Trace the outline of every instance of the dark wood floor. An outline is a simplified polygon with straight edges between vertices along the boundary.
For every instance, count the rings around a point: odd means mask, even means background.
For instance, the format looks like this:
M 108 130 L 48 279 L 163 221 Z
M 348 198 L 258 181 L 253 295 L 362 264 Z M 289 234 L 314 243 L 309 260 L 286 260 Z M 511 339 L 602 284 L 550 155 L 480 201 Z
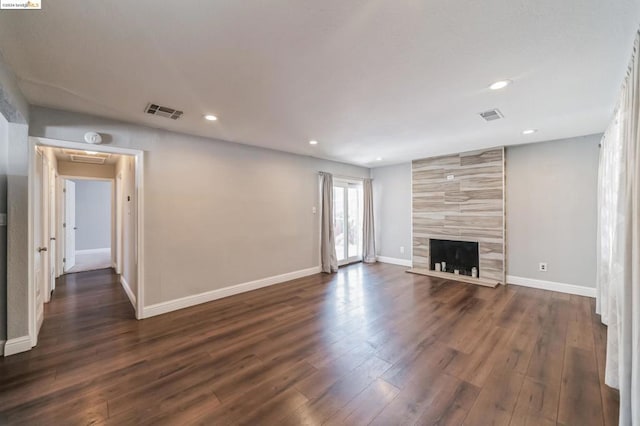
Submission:
M 313 425 L 326 424 L 381 425 L 410 424 L 617 425 L 617 394 L 603 385 L 605 329 L 597 320 L 592 299 L 513 286 L 491 289 L 409 274 L 396 265 L 358 265 L 343 268 L 336 276 L 316 275 L 138 322 L 134 318 L 134 312 L 111 270 L 72 274 L 60 280 L 53 301 L 48 305 L 39 344 L 33 351 L 0 360 L 0 424 L 216 424 Z

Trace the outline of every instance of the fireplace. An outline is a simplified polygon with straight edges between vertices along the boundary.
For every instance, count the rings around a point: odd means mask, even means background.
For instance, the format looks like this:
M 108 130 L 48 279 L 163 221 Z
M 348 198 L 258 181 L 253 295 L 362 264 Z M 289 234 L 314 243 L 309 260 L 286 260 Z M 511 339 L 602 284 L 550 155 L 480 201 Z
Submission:
M 453 273 L 457 273 L 463 275 L 478 277 L 480 276 L 479 263 L 479 244 L 475 242 L 458 241 L 434 239 L 430 239 L 429 243 L 430 257 L 430 269 L 432 270 Z

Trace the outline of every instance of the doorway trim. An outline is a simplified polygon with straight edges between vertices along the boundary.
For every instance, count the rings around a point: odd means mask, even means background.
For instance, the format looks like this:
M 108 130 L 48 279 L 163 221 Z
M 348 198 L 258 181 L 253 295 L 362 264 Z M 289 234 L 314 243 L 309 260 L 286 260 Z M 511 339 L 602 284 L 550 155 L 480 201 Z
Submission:
M 344 231 L 345 235 L 344 242 L 344 259 L 338 261 L 338 266 L 340 267 L 349 265 L 355 263 L 363 262 L 362 248 L 363 240 L 362 229 L 362 225 L 364 218 L 362 206 L 363 202 L 363 179 L 343 178 L 334 176 L 333 183 L 334 188 L 339 187 L 344 189 L 344 193 L 343 200 L 345 217 L 344 226 Z M 358 226 L 360 234 L 360 247 L 356 256 L 348 257 L 348 235 L 350 228 L 348 224 L 348 190 L 353 186 L 359 188 L 359 192 L 360 198 L 358 202 L 358 207 L 360 219 L 360 226 Z M 334 195 L 334 210 L 336 204 L 336 200 Z M 335 209 L 333 214 L 335 215 Z
M 63 175 L 58 176 L 62 180 L 64 188 L 64 181 L 68 180 L 77 181 L 82 180 L 86 181 L 109 182 L 111 183 L 111 194 L 110 198 L 111 216 L 111 253 L 110 251 L 111 259 L 111 267 L 119 274 L 118 269 L 115 264 L 115 259 L 114 255 L 118 249 L 115 245 L 114 241 L 115 221 L 115 216 L 116 218 L 118 208 L 115 197 L 115 178 L 87 177 L 83 176 Z M 65 253 L 64 253 L 67 243 L 66 234 L 61 233 L 63 252 L 58 258 L 64 257 Z M 66 203 L 64 195 L 62 198 L 62 203 L 64 207 L 63 211 L 63 215 L 66 215 Z M 63 262 L 62 275 L 67 273 L 64 269 L 64 264 Z M 132 302 L 132 303 L 136 309 L 136 305 Z
M 134 307 L 137 319 L 143 319 L 144 295 L 144 188 L 143 182 L 144 172 L 144 151 L 140 150 L 103 145 L 91 145 L 84 143 L 30 136 L 29 141 L 28 172 L 28 277 L 28 315 L 29 321 L 28 328 L 31 347 L 36 346 L 38 337 L 36 321 L 35 279 L 33 271 L 35 251 L 34 238 L 34 221 L 35 217 L 34 206 L 35 170 L 34 153 L 37 146 L 41 146 L 79 150 L 86 150 L 89 146 L 92 151 L 104 153 L 127 155 L 135 158 L 136 215 L 136 247 L 135 251 L 137 264 L 137 280 L 136 303 Z

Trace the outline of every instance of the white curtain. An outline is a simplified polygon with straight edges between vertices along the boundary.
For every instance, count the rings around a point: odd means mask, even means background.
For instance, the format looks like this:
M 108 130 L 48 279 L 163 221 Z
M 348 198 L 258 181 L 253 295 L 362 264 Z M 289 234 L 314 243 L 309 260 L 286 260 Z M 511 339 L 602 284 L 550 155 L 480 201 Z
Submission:
M 613 120 L 602 139 L 600 159 L 598 189 L 598 266 L 596 311 L 601 314 L 603 323 L 608 326 L 605 383 L 620 390 L 620 425 L 640 425 L 640 132 L 640 72 L 638 58 L 639 35 L 636 35 L 632 59 Z
M 375 234 L 374 227 L 374 209 L 373 200 L 372 179 L 366 178 L 363 182 L 363 261 L 366 263 L 375 263 L 376 261 Z
M 335 245 L 335 239 L 333 221 L 333 176 L 329 173 L 319 172 L 322 179 L 321 186 L 321 191 L 322 195 L 321 200 L 321 271 L 327 273 L 337 272 L 338 268 L 338 264 Z

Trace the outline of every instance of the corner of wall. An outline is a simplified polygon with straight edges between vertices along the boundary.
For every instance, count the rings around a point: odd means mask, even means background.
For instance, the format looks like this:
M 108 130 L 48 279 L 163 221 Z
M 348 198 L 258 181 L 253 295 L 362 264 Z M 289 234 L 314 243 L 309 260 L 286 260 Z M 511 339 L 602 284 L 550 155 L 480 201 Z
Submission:
M 16 76 L 5 60 L 0 51 L 0 104 L 3 108 L 0 111 L 8 121 L 14 123 L 29 124 L 30 107 L 26 99 L 18 85 Z

